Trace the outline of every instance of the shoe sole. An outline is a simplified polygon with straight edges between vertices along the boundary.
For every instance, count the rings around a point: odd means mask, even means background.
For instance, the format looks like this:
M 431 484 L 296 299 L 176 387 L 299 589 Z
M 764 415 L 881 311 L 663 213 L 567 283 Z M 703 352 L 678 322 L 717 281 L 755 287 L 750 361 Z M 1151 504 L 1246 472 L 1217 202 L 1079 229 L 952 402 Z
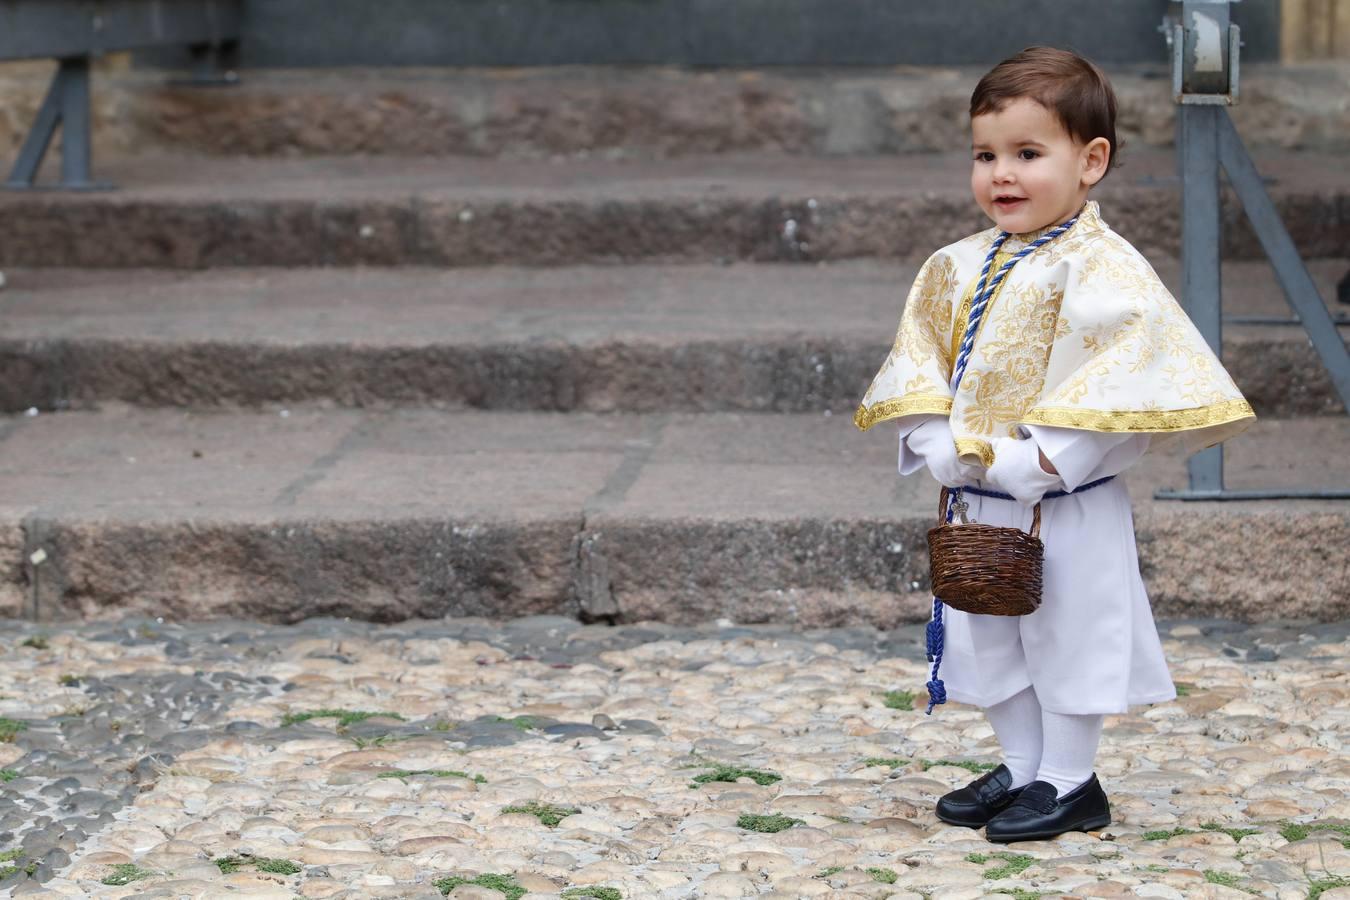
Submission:
M 946 817 L 939 813 L 936 818 L 945 823 L 977 830 L 986 826 L 990 820 L 963 820 Z
M 988 841 L 996 843 L 1007 843 L 1037 840 L 1047 840 L 1065 834 L 1073 832 L 1086 832 L 1091 830 L 1105 827 L 1111 823 L 1111 817 L 1107 816 L 1088 820 L 1058 831 L 1036 832 L 1012 835 L 985 835 Z

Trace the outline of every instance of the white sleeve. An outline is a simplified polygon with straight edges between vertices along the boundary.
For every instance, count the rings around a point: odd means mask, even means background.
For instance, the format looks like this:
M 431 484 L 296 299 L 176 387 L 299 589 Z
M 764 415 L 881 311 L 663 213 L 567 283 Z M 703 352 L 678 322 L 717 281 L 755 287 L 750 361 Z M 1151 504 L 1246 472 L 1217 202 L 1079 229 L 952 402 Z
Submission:
M 1023 425 L 1025 429 L 1057 470 L 1066 490 L 1071 491 L 1088 482 L 1120 473 L 1142 457 L 1149 447 L 1150 435 L 1137 433 L 1104 433 L 1075 429 L 1037 425 Z
M 907 439 L 910 434 L 925 422 L 935 418 L 944 418 L 938 414 L 917 414 L 902 417 L 897 420 L 899 431 L 899 447 L 898 468 L 900 475 L 909 475 L 925 468 L 926 460 L 924 456 L 910 447 Z

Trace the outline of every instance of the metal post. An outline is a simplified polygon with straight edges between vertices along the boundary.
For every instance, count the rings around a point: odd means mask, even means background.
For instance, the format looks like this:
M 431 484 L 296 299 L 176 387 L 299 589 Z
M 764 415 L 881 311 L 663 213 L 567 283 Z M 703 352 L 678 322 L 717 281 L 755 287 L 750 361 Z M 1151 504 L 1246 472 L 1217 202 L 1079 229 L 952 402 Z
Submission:
M 1182 228 L 1183 296 L 1187 312 L 1216 355 L 1222 355 L 1220 234 L 1221 221 L 1217 143 L 1215 120 L 1222 110 L 1215 106 L 1182 105 L 1178 110 L 1182 125 L 1182 177 L 1183 193 Z M 1191 489 L 1195 491 L 1218 491 L 1223 489 L 1223 449 L 1216 445 L 1193 455 L 1188 462 Z
M 109 185 L 94 182 L 91 177 L 91 126 L 89 80 L 90 76 L 89 58 L 82 56 L 61 59 L 33 126 L 22 147 L 12 171 L 4 187 L 11 190 L 41 189 L 36 182 L 38 172 L 59 126 L 62 133 L 62 173 L 59 188 L 69 190 L 92 190 L 107 189 Z
M 1350 410 L 1350 356 L 1344 344 L 1230 119 L 1227 108 L 1237 101 L 1240 40 L 1237 27 L 1229 22 L 1229 0 L 1182 0 L 1181 25 L 1164 25 L 1172 53 L 1174 98 L 1177 102 L 1179 167 L 1183 182 L 1183 305 L 1217 357 L 1222 358 L 1221 278 L 1220 274 L 1221 216 L 1218 174 L 1221 166 L 1238 195 L 1248 218 L 1274 268 L 1287 299 L 1328 369 L 1343 404 Z M 1156 499 L 1204 500 L 1319 499 L 1350 499 L 1350 490 L 1340 488 L 1236 491 L 1224 488 L 1223 449 L 1221 445 L 1197 453 L 1188 460 L 1189 489 L 1157 491 Z

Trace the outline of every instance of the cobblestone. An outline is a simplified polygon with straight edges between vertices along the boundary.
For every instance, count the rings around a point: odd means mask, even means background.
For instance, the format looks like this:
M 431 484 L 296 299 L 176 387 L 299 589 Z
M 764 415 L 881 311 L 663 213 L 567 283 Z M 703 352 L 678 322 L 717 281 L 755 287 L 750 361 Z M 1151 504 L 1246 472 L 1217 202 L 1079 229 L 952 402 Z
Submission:
M 548 616 L 501 623 L 472 619 L 380 625 L 320 618 L 289 627 L 226 621 L 183 625 L 147 620 L 51 627 L 12 622 L 0 644 L 0 885 L 17 897 L 502 897 L 624 897 L 926 898 L 1033 897 L 1334 897 L 1350 886 L 1349 623 L 1169 621 L 1160 626 L 1181 697 L 1108 719 L 1097 769 L 1112 800 L 1115 822 L 1099 832 L 1004 847 L 935 820 L 933 800 L 1000 758 L 995 738 L 979 710 L 952 704 L 928 718 L 907 701 L 926 679 L 920 628 L 801 630 L 736 624 L 596 626 Z

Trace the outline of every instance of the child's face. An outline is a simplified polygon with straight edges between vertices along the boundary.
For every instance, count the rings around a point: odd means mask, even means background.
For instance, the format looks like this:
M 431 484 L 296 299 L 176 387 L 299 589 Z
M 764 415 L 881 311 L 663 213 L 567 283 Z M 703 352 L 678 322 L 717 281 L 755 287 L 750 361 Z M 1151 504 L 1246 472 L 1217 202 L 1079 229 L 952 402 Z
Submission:
M 1065 221 L 1080 210 L 1091 187 L 1104 176 L 1109 158 L 1109 141 L 1099 137 L 1084 145 L 1073 138 L 1052 113 L 1032 98 L 1020 97 L 1008 102 L 1003 109 L 972 118 L 972 190 L 977 203 L 1001 230 L 1021 234 Z

